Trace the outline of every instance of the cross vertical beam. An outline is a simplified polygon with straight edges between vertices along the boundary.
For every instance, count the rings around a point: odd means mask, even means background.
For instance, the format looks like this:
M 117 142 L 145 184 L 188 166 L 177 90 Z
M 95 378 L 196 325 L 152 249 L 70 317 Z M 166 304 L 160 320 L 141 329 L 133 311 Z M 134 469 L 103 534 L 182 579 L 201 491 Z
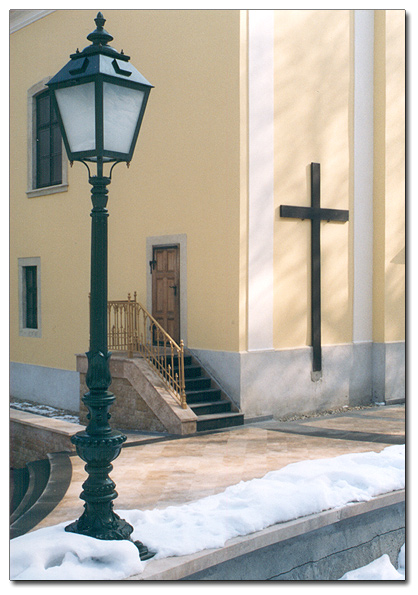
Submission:
M 349 218 L 349 210 L 344 210 L 320 208 L 320 163 L 311 163 L 311 207 L 304 207 L 284 205 L 280 205 L 280 216 L 287 218 L 311 219 L 311 339 L 313 351 L 313 357 L 312 368 L 313 372 L 320 372 L 322 368 L 321 325 L 321 263 L 320 226 L 321 220 L 346 222 Z
M 311 338 L 313 350 L 313 371 L 320 371 L 322 367 L 321 328 L 321 265 L 320 242 L 320 219 L 312 217 L 311 222 Z M 311 163 L 311 207 L 314 209 L 320 209 L 320 163 Z

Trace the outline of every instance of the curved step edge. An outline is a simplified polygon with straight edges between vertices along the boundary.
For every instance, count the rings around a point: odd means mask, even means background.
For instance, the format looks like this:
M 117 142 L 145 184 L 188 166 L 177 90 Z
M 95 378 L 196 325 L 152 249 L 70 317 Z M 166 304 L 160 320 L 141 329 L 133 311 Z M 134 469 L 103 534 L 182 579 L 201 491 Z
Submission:
M 9 493 L 10 517 L 10 522 L 15 521 L 15 513 L 26 494 L 29 486 L 29 471 L 26 465 L 24 468 L 10 468 Z
M 21 501 L 9 518 L 11 525 L 19 518 L 25 514 L 27 510 L 29 510 L 42 494 L 47 484 L 50 473 L 50 464 L 47 458 L 27 463 L 26 468 L 29 476 L 27 489 Z
M 72 472 L 72 467 L 69 455 L 67 452 L 48 454 L 50 469 L 49 478 L 41 494 L 32 505 L 11 524 L 10 531 L 10 539 L 15 538 L 28 532 L 45 518 L 59 503 L 67 491 L 71 482 Z

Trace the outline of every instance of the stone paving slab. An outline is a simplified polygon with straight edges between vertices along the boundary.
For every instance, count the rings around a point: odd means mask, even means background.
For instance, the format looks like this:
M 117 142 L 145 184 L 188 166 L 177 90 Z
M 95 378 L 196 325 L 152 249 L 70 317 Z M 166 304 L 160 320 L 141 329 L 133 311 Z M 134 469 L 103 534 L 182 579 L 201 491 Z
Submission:
M 329 419 L 317 421 L 312 421 L 309 426 L 336 429 L 350 429 L 354 426 L 356 431 L 362 431 L 375 434 L 376 433 L 386 433 L 399 435 L 404 433 L 404 424 L 403 420 L 393 419 L 389 420 L 382 418 L 373 418 L 373 427 L 371 432 L 370 429 L 370 425 L 371 421 L 370 417 L 356 417 L 353 425 L 352 419 L 344 418 Z
M 400 405 L 351 411 L 335 415 L 284 422 L 272 420 L 254 423 L 221 431 L 208 432 L 187 437 L 164 436 L 156 434 L 128 434 L 128 441 L 115 463 L 111 475 L 119 495 L 115 503 L 115 510 L 164 508 L 170 505 L 181 504 L 221 492 L 227 487 L 242 481 L 263 477 L 267 472 L 279 469 L 293 462 L 333 457 L 348 453 L 373 451 L 378 452 L 390 444 L 404 442 L 404 425 L 405 407 Z M 57 506 L 35 529 L 77 519 L 83 511 L 83 503 L 79 498 L 86 475 L 84 464 L 77 455 L 71 453 L 72 479 L 66 494 Z M 320 431 L 321 435 L 314 435 L 311 431 Z M 357 431 L 361 423 L 361 432 Z

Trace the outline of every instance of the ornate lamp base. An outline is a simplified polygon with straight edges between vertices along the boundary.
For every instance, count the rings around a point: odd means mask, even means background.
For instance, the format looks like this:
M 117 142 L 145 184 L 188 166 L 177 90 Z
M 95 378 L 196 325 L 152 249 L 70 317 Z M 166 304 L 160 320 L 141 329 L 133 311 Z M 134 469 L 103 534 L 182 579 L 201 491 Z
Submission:
M 103 540 L 128 540 L 135 544 L 138 549 L 141 560 L 151 559 L 155 554 L 139 541 L 132 541 L 131 534 L 134 529 L 128 522 L 120 518 L 113 510 L 113 501 L 118 495 L 115 489 L 115 484 L 108 475 L 113 467 L 111 463 L 119 454 L 126 437 L 118 432 L 113 431 L 103 436 L 92 436 L 84 431 L 76 434 L 70 439 L 76 447 L 78 455 L 87 463 L 85 469 L 88 474 L 88 478 L 83 484 L 83 491 L 79 497 L 85 501 L 84 512 L 80 518 L 66 527 L 66 531 L 84 535 Z
M 133 542 L 130 536 L 133 531 L 133 527 L 126 521 L 120 518 L 117 514 L 112 511 L 112 517 L 106 525 L 103 522 L 103 518 L 95 517 L 96 522 L 87 516 L 86 512 L 76 521 L 65 527 L 65 531 L 84 535 L 103 540 L 126 540 L 131 541 L 137 547 L 141 561 L 145 561 L 155 556 L 155 552 L 150 551 L 143 543 L 137 540 Z

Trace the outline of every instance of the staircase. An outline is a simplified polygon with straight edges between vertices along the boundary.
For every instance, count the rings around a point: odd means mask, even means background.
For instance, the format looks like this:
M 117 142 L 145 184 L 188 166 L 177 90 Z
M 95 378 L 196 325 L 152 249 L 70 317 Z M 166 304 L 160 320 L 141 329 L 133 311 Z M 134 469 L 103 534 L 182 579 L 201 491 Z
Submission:
M 241 425 L 244 423 L 244 416 L 228 398 L 214 380 L 196 359 L 190 354 L 184 354 L 185 388 L 187 404 L 197 416 L 197 432 L 202 431 L 218 429 Z M 178 362 L 175 362 L 175 366 L 178 366 Z
M 213 430 L 244 424 L 243 415 L 200 364 L 191 354 L 185 354 L 183 341 L 178 345 L 174 340 L 137 299 L 136 291 L 133 298 L 128 293 L 128 300 L 108 300 L 108 351 L 120 351 L 127 352 L 128 358 L 132 358 L 134 352 L 139 353 L 161 377 L 174 397 L 185 410 L 189 406 L 197 417 L 197 431 Z M 178 364 L 184 360 L 184 376 L 183 369 Z

